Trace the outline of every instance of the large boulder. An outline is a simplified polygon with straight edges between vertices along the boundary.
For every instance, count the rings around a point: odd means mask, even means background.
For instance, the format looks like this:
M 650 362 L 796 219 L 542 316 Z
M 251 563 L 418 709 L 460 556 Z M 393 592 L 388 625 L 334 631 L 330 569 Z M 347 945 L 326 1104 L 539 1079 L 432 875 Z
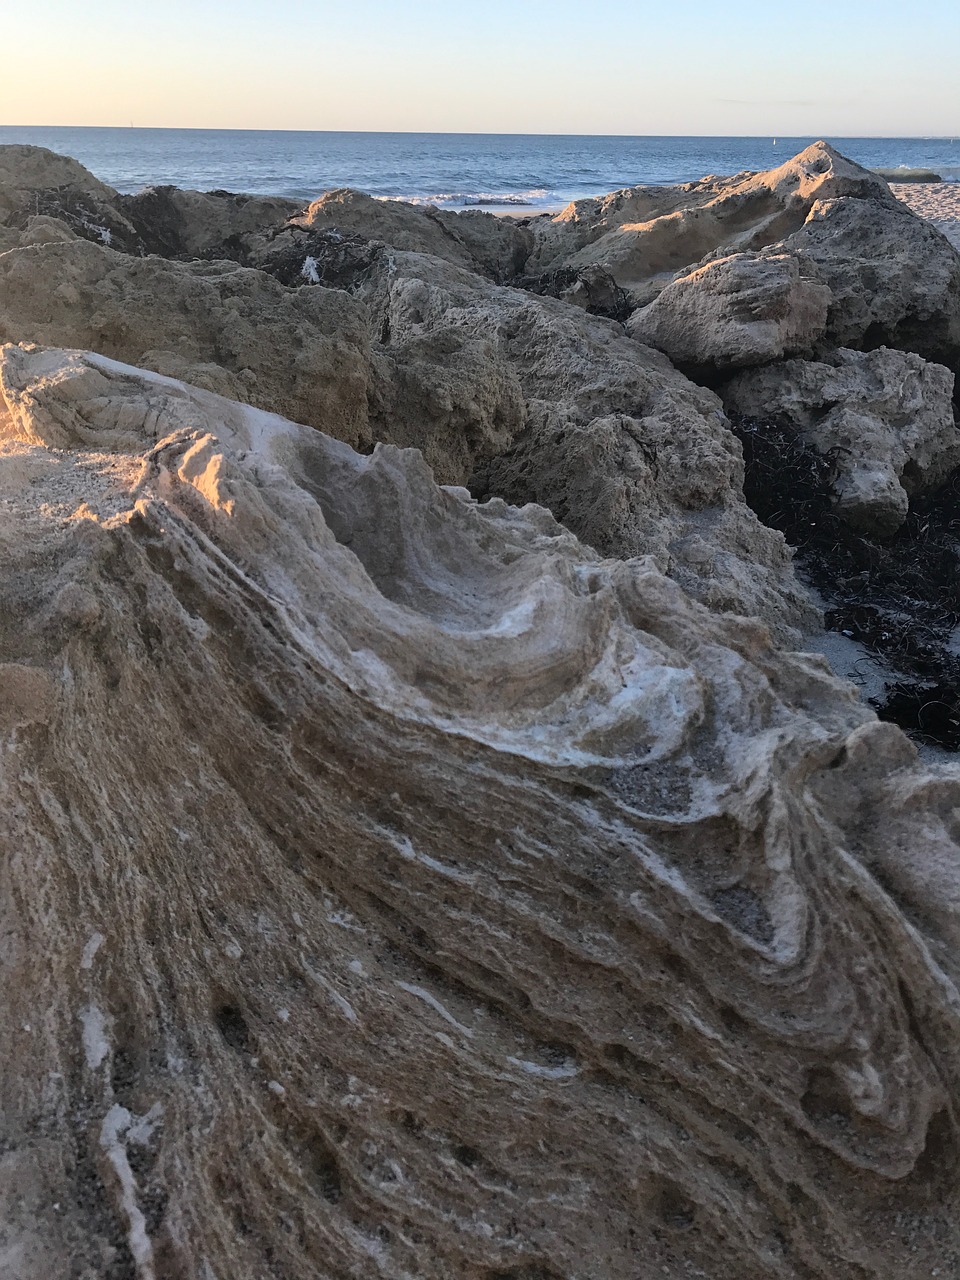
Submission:
M 717 398 L 676 372 L 665 357 L 625 337 L 620 326 L 548 298 L 502 287 L 436 257 L 366 249 L 344 266 L 343 289 L 284 286 L 264 273 L 227 263 L 178 263 L 152 257 L 138 259 L 78 240 L 0 254 L 0 340 L 82 346 L 284 414 L 364 449 L 378 439 L 420 448 L 438 479 L 522 502 L 539 501 L 605 555 L 648 554 L 711 607 L 762 616 L 775 628 L 807 627 L 816 614 L 793 574 L 789 552 L 781 536 L 761 526 L 742 499 L 742 455 Z M 344 246 L 328 239 L 331 253 Z
M 0 726 L 3 731 L 0 938 L 1 1269 L 20 1280 L 66 1276 L 257 1280 L 267 1277 L 539 1277 L 896 1280 L 947 1273 L 960 1253 L 956 1097 L 960 1088 L 958 771 L 918 766 L 915 750 L 810 656 L 778 652 L 756 622 L 710 615 L 646 561 L 598 561 L 542 509 L 518 510 L 436 488 L 418 454 L 382 446 L 367 458 L 315 431 L 99 357 L 12 348 L 0 353 Z
M 351 189 L 336 189 L 325 193 L 302 213 L 290 219 L 287 226 L 260 237 L 249 237 L 244 245 L 248 261 L 267 270 L 289 272 L 291 259 L 296 261 L 296 271 L 301 271 L 308 258 L 325 257 L 331 246 L 355 237 L 384 244 L 392 249 L 431 255 L 501 282 L 511 281 L 518 275 L 533 244 L 532 233 L 511 219 L 499 218 L 478 209 L 459 213 L 441 210 L 431 205 L 414 205 L 401 201 L 381 200 Z
M 221 191 L 202 192 L 167 186 L 151 186 L 133 195 L 117 196 L 118 206 L 137 232 L 144 252 L 175 258 L 221 257 L 231 259 L 244 257 L 244 239 L 268 228 L 276 228 L 303 209 L 302 202 L 281 197 L 244 195 Z
M 30 220 L 41 216 L 58 220 L 79 237 L 130 251 L 139 251 L 140 243 L 136 230 L 118 209 L 116 191 L 96 178 L 77 161 L 41 147 L 17 144 L 0 144 L 0 252 L 14 245 L 11 231 L 22 231 Z M 16 243 L 25 243 L 18 236 Z
M 632 330 L 708 378 L 722 376 L 723 370 L 805 350 L 820 336 L 828 348 L 840 345 L 868 349 L 884 344 L 912 351 L 953 368 L 960 366 L 960 256 L 944 237 L 895 198 L 883 180 L 851 162 L 826 143 L 817 142 L 777 169 L 665 188 L 628 189 L 597 200 L 577 202 L 555 218 L 532 223 L 537 242 L 525 265 L 525 285 L 566 297 L 573 278 L 601 268 L 635 308 Z M 780 262 L 783 275 L 769 294 L 770 261 Z M 818 284 L 829 290 L 825 324 Z M 748 276 L 764 281 L 759 300 Z M 796 306 L 796 333 L 791 327 Z
M 825 142 L 817 142 L 774 170 L 723 177 L 710 176 L 687 185 L 631 188 L 602 197 L 574 202 L 552 220 L 540 220 L 534 225 L 538 244 L 526 263 L 526 272 L 533 274 L 603 263 L 640 304 L 652 299 L 674 275 L 709 257 L 759 249 L 779 242 L 801 228 L 816 202 L 844 197 L 898 205 L 884 182 L 844 157 Z
M 811 352 L 825 333 L 831 291 L 795 255 L 768 251 L 759 253 L 741 253 L 712 261 L 669 284 L 652 303 L 634 312 L 627 324 L 628 334 L 666 353 L 677 366 L 701 377 Z
M 948 368 L 927 362 L 915 355 L 882 348 L 868 353 L 840 349 L 817 361 L 792 360 L 739 374 L 722 391 L 729 411 L 760 425 L 765 421 L 788 426 L 834 462 L 838 512 L 853 524 L 871 533 L 892 534 L 903 523 L 911 496 L 941 483 L 960 462 L 960 433 L 955 426 L 953 408 L 954 375 Z

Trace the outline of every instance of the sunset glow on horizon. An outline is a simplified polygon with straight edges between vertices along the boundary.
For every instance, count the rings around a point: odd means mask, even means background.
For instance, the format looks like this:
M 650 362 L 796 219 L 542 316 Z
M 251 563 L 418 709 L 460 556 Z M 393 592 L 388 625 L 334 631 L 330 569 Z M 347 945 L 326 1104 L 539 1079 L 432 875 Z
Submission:
M 474 8 L 431 0 L 399 6 L 379 0 L 358 0 L 350 5 L 281 0 L 268 7 L 242 0 L 228 9 L 209 0 L 132 8 L 115 0 L 97 5 L 96 20 L 69 0 L 38 0 L 4 15 L 5 45 L 23 54 L 7 61 L 0 90 L 0 124 L 522 133 L 799 135 L 951 135 L 960 129 L 960 102 L 953 69 L 960 60 L 960 7 L 951 0 L 922 0 L 909 8 L 882 0 L 832 4 L 813 0 L 801 9 L 776 9 L 748 0 L 721 8 L 704 0 L 680 0 L 669 7 L 609 0 L 586 7 L 569 0 L 490 1 Z

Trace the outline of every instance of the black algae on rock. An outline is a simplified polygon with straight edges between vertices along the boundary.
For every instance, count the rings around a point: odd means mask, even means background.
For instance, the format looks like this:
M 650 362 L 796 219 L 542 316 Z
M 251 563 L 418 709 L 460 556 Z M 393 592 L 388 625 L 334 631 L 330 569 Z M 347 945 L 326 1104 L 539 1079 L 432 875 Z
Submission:
M 746 469 L 744 489 L 747 502 L 767 525 L 781 531 L 795 549 L 797 567 L 826 600 L 826 628 L 859 642 L 905 677 L 889 687 L 884 700 L 871 700 L 880 718 L 894 722 L 912 736 L 954 751 L 960 750 L 960 648 L 953 641 L 960 619 L 960 468 L 935 492 L 913 499 L 904 526 L 889 539 L 874 538 L 850 527 L 834 510 L 837 457 L 820 454 L 789 426 L 740 418 L 733 425 L 743 447 Z

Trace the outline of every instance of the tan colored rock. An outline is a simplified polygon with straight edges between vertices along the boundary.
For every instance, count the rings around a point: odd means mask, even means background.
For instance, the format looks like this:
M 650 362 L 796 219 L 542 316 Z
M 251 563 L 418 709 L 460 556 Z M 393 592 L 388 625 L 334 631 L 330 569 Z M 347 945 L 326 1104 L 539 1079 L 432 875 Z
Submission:
M 868 207 L 854 199 L 840 199 L 816 204 L 803 228 L 784 243 L 814 267 L 832 294 L 825 340 L 833 345 L 873 347 L 883 343 L 894 348 L 908 350 L 957 370 L 960 366 L 960 254 L 939 231 L 897 201 L 892 205 L 871 202 Z
M 279 409 L 294 419 L 324 429 L 351 443 L 368 447 L 372 442 L 367 425 L 367 388 L 369 373 L 369 332 L 365 309 L 345 294 L 330 290 L 289 291 L 262 273 L 223 263 L 174 263 L 156 257 L 136 258 L 79 240 L 69 244 L 51 243 L 0 255 L 0 339 L 87 347 L 109 357 L 133 361 L 265 408 Z
M 637 329 L 649 338 L 658 331 L 689 367 L 706 367 L 716 352 L 721 362 L 712 375 L 729 366 L 729 355 L 708 320 L 717 308 L 714 287 L 728 282 L 712 275 L 712 262 L 745 254 L 798 258 L 801 278 L 821 281 L 831 292 L 824 340 L 831 346 L 894 346 L 955 367 L 960 366 L 960 256 L 937 232 L 894 197 L 882 179 L 857 166 L 827 144 L 819 141 L 777 169 L 671 187 L 630 189 L 595 200 L 577 202 L 555 218 L 532 224 L 538 243 L 526 262 L 524 284 L 562 297 L 582 272 L 602 268 L 629 297 L 634 307 L 646 308 L 666 289 L 671 290 L 662 308 L 636 320 Z M 749 350 L 751 334 L 721 311 L 717 318 L 736 351 L 738 335 Z M 818 317 L 820 306 L 807 286 L 802 309 Z M 776 336 L 757 345 L 776 351 Z M 690 321 L 693 312 L 703 312 L 703 326 Z M 696 296 L 697 286 L 707 289 L 703 300 Z
M 846 196 L 893 205 L 897 204 L 884 182 L 844 157 L 825 142 L 819 141 L 774 170 L 718 178 L 713 176 L 678 186 L 627 189 L 600 198 L 575 202 L 555 218 L 536 222 L 537 247 L 527 263 L 528 274 L 601 262 L 641 303 L 650 300 L 675 274 L 699 263 L 704 258 L 760 249 L 781 241 L 802 227 L 815 202 Z
M 533 234 L 512 219 L 498 218 L 481 210 L 445 211 L 430 205 L 417 206 L 400 201 L 381 200 L 347 188 L 328 191 L 299 216 L 291 218 L 289 227 L 278 235 L 273 233 L 259 241 L 250 238 L 246 247 L 250 263 L 270 270 L 293 254 L 302 263 L 309 257 L 323 257 L 344 238 L 361 236 L 364 241 L 376 241 L 401 251 L 429 254 L 466 269 L 476 271 L 499 282 L 511 281 L 518 275 L 533 244 Z
M 419 421 L 422 434 L 453 442 L 465 430 L 468 444 L 494 428 L 486 456 L 472 444 L 478 463 L 470 488 L 520 504 L 537 501 L 604 556 L 653 555 L 660 566 L 713 608 L 760 615 L 776 628 L 810 625 L 815 617 L 807 595 L 794 578 L 789 552 L 780 535 L 762 526 L 743 501 L 743 457 L 717 397 L 680 375 L 662 355 L 625 337 L 620 326 L 556 301 L 497 286 L 431 257 L 394 253 L 362 281 L 360 294 L 370 306 L 388 370 L 376 383 L 380 401 L 371 419 L 375 435 Z M 449 390 L 459 411 L 455 417 L 429 399 L 437 387 Z
M 840 349 L 818 362 L 794 360 L 740 374 L 722 390 L 728 410 L 758 423 L 771 421 L 794 428 L 820 452 L 835 459 L 837 509 L 852 524 L 881 535 L 894 533 L 906 517 L 910 496 L 939 485 L 960 462 L 960 433 L 955 426 L 953 408 L 954 374 L 943 366 L 926 362 L 916 355 L 883 348 L 867 353 Z
M 701 373 L 748 367 L 792 355 L 809 354 L 825 332 L 831 292 L 791 254 L 765 252 L 758 254 L 738 254 L 714 260 L 667 285 L 654 301 L 633 313 L 626 327 L 631 336 L 666 353 L 679 367 Z
M 598 562 L 542 510 L 483 504 L 435 487 L 418 455 L 383 446 L 366 458 L 310 429 L 93 357 L 7 349 L 2 353 L 5 437 L 0 448 L 0 704 L 3 708 L 0 1017 L 2 1265 L 19 1280 L 127 1275 L 143 1280 L 512 1277 L 912 1280 L 952 1268 L 960 1247 L 956 1162 L 960 967 L 960 773 L 919 767 L 913 748 L 810 656 L 778 652 L 756 622 L 711 616 L 646 561 Z

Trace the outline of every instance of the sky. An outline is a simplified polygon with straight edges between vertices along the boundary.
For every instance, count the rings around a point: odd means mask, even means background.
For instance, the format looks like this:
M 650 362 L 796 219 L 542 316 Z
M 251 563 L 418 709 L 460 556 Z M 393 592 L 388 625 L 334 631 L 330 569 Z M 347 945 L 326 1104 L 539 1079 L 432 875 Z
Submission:
M 0 31 L 5 55 L 0 66 L 0 124 L 538 133 L 835 136 L 957 135 L 960 131 L 960 0 L 805 0 L 787 5 L 758 0 L 414 0 L 398 4 L 383 0 L 140 0 L 0 0 Z

